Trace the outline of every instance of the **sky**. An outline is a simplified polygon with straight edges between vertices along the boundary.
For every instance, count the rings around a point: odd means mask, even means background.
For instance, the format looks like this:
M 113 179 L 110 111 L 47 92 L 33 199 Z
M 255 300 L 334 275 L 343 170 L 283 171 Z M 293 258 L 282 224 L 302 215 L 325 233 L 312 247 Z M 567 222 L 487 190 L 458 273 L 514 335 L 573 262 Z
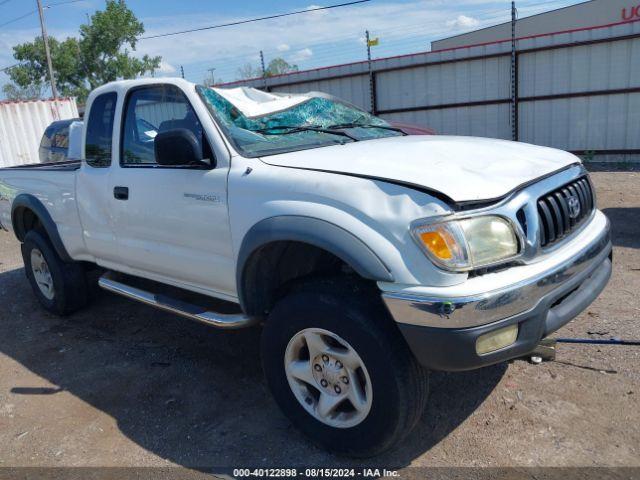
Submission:
M 313 68 L 366 59 L 365 30 L 381 40 L 379 46 L 373 48 L 374 58 L 429 50 L 431 41 L 510 20 L 510 0 L 372 0 L 367 3 L 206 31 L 139 41 L 134 55 L 161 55 L 163 60 L 157 76 L 179 76 L 181 65 L 188 80 L 202 82 L 213 73 L 216 82 L 236 80 L 239 67 L 249 63 L 256 69 L 259 65 L 259 51 L 263 49 L 266 63 L 278 56 L 303 69 Z M 281 0 L 275 1 L 253 0 L 226 1 L 218 0 L 128 0 L 127 4 L 144 24 L 147 35 L 152 35 L 341 3 L 346 0 Z M 38 15 L 32 14 L 16 21 L 10 21 L 36 10 L 36 0 L 0 0 L 0 69 L 13 65 L 12 46 L 40 35 Z M 93 12 L 104 7 L 104 0 L 80 0 L 62 5 L 63 0 L 44 0 L 45 16 L 49 34 L 59 39 L 78 35 L 78 28 Z M 578 3 L 583 0 L 517 0 L 518 16 L 522 17 Z M 8 81 L 7 76 L 0 71 L 0 85 Z

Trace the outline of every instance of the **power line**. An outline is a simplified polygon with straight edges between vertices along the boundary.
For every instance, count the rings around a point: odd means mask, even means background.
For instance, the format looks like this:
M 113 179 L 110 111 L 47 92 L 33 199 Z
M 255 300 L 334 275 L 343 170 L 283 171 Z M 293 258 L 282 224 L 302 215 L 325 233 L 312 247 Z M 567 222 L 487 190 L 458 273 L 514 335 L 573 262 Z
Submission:
M 23 15 L 8 21 L 4 23 L 0 24 L 0 28 L 10 24 L 18 21 L 34 14 L 37 13 L 37 10 L 33 10 Z
M 82 2 L 87 1 L 85 0 L 67 0 L 69 1 L 64 1 L 55 3 L 51 3 L 43 6 L 43 8 L 47 9 L 53 7 Z
M 364 37 L 361 31 L 354 32 L 326 40 L 294 46 L 287 45 L 288 50 L 282 50 L 275 48 L 263 50 L 265 58 L 281 57 L 292 62 L 304 61 L 304 58 L 295 58 L 306 48 L 312 49 L 312 56 L 313 60 L 335 58 L 337 52 L 343 54 L 347 52 L 357 55 L 361 55 L 364 42 Z M 244 61 L 256 66 L 260 63 L 259 52 L 246 50 L 241 54 L 230 56 L 215 57 L 209 60 L 218 63 L 227 63 L 231 62 L 234 64 L 227 67 L 218 67 L 218 71 L 228 72 L 233 71 Z M 381 49 L 395 47 L 399 41 L 405 42 L 408 40 L 416 43 L 425 42 L 424 38 L 430 34 L 422 34 L 404 35 L 393 41 L 395 45 L 390 45 L 384 42 L 372 53 L 377 53 Z M 392 37 L 385 32 L 392 31 L 405 32 L 424 28 L 424 24 L 417 24 L 387 29 L 376 29 L 376 35 L 380 36 L 381 40 L 386 40 Z M 201 68 L 196 71 L 200 74 L 206 73 L 206 69 Z M 339 41 L 353 41 L 347 45 L 339 44 Z M 356 42 L 361 39 L 362 43 Z
M 363 42 L 355 42 L 364 36 L 360 31 L 336 38 L 340 40 L 353 40 L 348 44 L 337 44 L 334 37 L 329 41 L 305 44 L 292 47 L 286 51 L 276 49 L 264 50 L 265 59 L 280 57 L 291 63 L 305 63 L 306 59 L 317 63 L 327 60 L 335 60 L 336 56 L 347 57 L 349 61 L 356 61 L 361 60 Z M 390 31 L 407 31 L 417 30 L 418 25 L 413 26 L 409 25 L 390 29 L 376 29 L 375 33 L 383 40 L 380 46 L 375 48 L 372 54 L 376 59 L 384 51 L 393 51 L 399 49 L 406 50 L 412 45 L 419 45 L 426 44 L 429 39 L 429 34 L 416 33 L 398 38 L 398 36 L 384 33 Z M 247 62 L 255 67 L 259 67 L 259 55 L 254 52 L 245 53 L 241 55 L 216 57 L 207 61 L 218 64 L 218 75 L 227 78 L 234 75 L 243 62 Z M 196 67 L 196 71 L 190 70 L 190 76 L 200 76 L 206 73 L 206 69 Z M 304 54 L 305 49 L 311 50 L 308 59 L 300 56 Z M 423 29 L 424 25 L 418 26 Z
M 15 18 L 4 23 L 0 24 L 0 28 L 28 17 L 38 12 L 38 10 L 36 9 Z M 48 9 L 54 7 L 61 6 L 74 3 L 77 3 L 85 0 L 69 0 L 45 5 L 43 5 L 43 9 Z M 4 0 L 4 3 L 0 3 L 0 6 L 4 4 L 12 0 Z
M 154 35 L 139 38 L 139 40 L 143 40 L 170 36 L 196 32 L 231 26 L 233 26 L 266 20 L 318 11 L 332 9 L 347 6 L 369 2 L 370 0 L 356 0 L 350 2 L 320 7 L 311 8 L 304 10 L 256 18 L 239 21 L 193 29 Z

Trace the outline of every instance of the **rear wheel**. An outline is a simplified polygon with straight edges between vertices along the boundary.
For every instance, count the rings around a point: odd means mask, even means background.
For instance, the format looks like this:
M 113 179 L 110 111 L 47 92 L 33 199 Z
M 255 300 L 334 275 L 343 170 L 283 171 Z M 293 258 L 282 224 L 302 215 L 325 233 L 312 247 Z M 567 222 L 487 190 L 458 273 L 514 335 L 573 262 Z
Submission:
M 340 454 L 362 457 L 373 456 L 394 446 L 411 431 L 423 413 L 428 389 L 428 374 L 419 366 L 380 301 L 377 293 L 352 287 L 339 282 L 320 282 L 308 285 L 300 291 L 291 293 L 278 302 L 267 320 L 262 336 L 262 362 L 269 387 L 280 408 L 301 431 L 325 448 Z
M 66 315 L 72 313 L 86 305 L 88 299 L 87 284 L 83 267 L 76 262 L 68 263 L 61 260 L 46 237 L 35 230 L 31 230 L 26 235 L 21 248 L 26 274 L 34 293 L 43 307 L 47 310 L 58 315 Z

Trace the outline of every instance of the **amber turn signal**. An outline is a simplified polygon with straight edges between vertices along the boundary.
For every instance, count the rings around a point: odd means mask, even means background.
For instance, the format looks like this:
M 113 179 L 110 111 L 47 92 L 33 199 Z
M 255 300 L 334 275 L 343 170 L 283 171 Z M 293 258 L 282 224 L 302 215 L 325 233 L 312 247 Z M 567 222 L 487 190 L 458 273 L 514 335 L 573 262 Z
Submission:
M 443 260 L 448 260 L 452 258 L 452 253 L 442 233 L 437 231 L 428 231 L 420 234 L 421 239 L 426 248 L 435 256 Z

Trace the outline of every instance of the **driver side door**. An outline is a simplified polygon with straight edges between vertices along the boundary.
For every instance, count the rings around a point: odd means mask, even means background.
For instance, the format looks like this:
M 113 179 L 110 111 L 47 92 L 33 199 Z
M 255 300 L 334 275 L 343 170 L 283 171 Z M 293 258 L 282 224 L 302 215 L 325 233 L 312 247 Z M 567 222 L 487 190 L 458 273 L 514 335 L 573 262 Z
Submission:
M 217 167 L 209 139 L 187 97 L 177 86 L 163 84 L 140 87 L 128 92 L 124 102 L 119 164 L 115 166 L 112 176 L 114 223 L 118 244 L 119 254 L 129 273 L 224 298 L 233 298 L 235 291 L 234 265 L 227 205 L 227 179 L 228 167 Z M 201 165 L 159 165 L 156 161 L 154 140 L 157 134 L 175 129 L 189 129 L 198 140 L 201 157 L 205 162 Z

